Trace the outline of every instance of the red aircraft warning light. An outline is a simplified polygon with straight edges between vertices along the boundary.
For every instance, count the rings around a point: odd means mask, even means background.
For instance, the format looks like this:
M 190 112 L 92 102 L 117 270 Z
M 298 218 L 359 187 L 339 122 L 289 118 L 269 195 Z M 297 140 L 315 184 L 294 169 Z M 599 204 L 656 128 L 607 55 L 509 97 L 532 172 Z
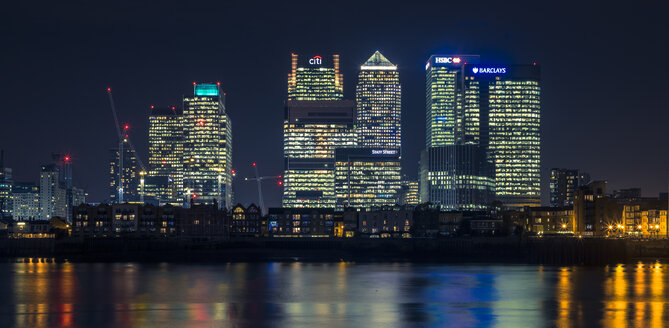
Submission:
M 254 166 L 255 168 L 256 164 L 255 161 L 254 163 L 253 161 L 252 166 Z
M 64 158 L 65 163 L 66 162 L 69 162 L 70 161 L 70 157 L 66 155 Z

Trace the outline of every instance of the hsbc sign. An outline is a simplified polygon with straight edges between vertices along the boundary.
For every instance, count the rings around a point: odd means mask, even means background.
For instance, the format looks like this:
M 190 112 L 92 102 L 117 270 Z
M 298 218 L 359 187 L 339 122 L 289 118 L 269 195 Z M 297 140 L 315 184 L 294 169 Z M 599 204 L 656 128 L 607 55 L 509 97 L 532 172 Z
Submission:
M 440 64 L 457 64 L 461 63 L 461 58 L 459 57 L 435 57 L 435 63 Z

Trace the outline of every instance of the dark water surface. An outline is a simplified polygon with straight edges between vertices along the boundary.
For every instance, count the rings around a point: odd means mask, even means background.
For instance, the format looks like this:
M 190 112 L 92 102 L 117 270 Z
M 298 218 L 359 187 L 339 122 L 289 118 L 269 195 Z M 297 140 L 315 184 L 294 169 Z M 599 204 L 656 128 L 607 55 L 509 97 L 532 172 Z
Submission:
M 463 265 L 316 263 L 240 263 L 215 265 L 108 263 L 102 264 L 72 263 L 0 263 L 0 327 L 38 327 L 68 326 L 75 327 L 417 327 L 470 326 L 532 327 L 556 326 L 663 327 L 669 319 L 667 287 L 669 283 L 668 266 L 658 262 L 601 267 L 554 267 L 523 265 Z

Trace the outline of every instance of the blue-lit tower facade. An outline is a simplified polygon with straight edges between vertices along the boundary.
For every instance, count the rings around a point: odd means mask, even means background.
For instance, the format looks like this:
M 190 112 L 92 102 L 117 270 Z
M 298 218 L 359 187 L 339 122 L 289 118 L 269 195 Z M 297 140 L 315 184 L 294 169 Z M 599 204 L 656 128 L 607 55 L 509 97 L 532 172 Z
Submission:
M 473 126 L 479 127 L 480 115 L 477 111 L 478 106 L 470 104 L 477 102 L 478 94 L 467 89 L 466 78 L 467 80 L 466 68 L 468 64 L 479 64 L 479 56 L 471 55 L 445 55 L 430 57 L 426 65 L 426 149 L 421 153 L 419 179 L 420 199 L 422 203 L 429 202 L 439 206 L 444 210 L 487 210 L 494 200 L 495 191 L 494 168 L 485 146 L 480 143 L 480 128 L 476 131 Z

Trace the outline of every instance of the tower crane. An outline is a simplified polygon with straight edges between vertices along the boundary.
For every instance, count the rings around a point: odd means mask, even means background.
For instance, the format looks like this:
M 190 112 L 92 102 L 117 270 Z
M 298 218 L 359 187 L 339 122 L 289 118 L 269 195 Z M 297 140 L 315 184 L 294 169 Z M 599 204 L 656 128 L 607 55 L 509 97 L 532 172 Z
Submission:
M 124 142 L 128 142 L 129 147 L 135 154 L 135 156 L 141 169 L 140 174 L 141 192 L 140 201 L 143 202 L 144 190 L 144 175 L 146 171 L 144 166 L 127 134 L 130 125 L 125 124 L 122 131 L 119 123 L 116 109 L 112 94 L 111 88 L 107 88 L 108 96 L 119 141 L 119 147 L 118 180 L 117 184 L 118 196 L 118 203 L 123 203 L 123 172 Z
M 282 177 L 281 175 L 275 176 L 260 176 L 259 173 L 257 164 L 254 162 L 252 165 L 254 169 L 255 177 L 248 178 L 248 177 L 243 180 L 248 181 L 256 181 L 258 193 L 259 201 L 259 205 L 261 213 L 263 215 L 264 207 L 264 202 L 262 190 L 262 181 L 269 180 L 277 180 L 278 185 L 281 186 L 283 185 Z

